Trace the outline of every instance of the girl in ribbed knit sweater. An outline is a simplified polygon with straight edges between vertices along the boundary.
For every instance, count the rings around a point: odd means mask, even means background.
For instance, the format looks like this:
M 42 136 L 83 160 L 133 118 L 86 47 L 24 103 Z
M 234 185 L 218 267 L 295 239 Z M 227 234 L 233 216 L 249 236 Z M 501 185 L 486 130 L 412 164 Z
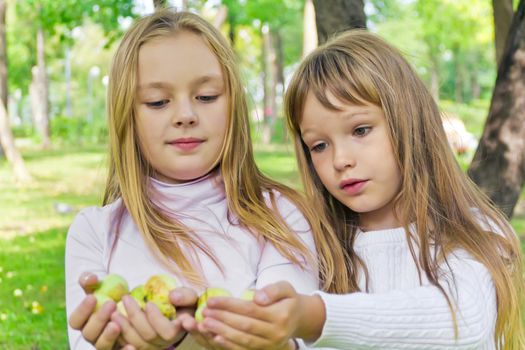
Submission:
M 148 303 L 143 311 L 129 295 L 122 298 L 128 318 L 117 312 L 114 301 L 108 301 L 95 312 L 96 298 L 89 293 L 100 279 L 112 272 L 123 276 L 131 289 L 156 274 L 171 274 L 178 284 L 200 292 L 207 287 L 224 287 L 237 297 L 245 289 L 260 288 L 284 278 L 305 294 L 319 289 L 319 276 L 323 287 L 336 291 L 346 275 L 344 271 L 329 275 L 344 259 L 343 250 L 332 250 L 339 242 L 334 234 L 331 245 L 322 233 L 317 217 L 296 192 L 267 178 L 256 167 L 251 144 L 246 99 L 236 66 L 235 56 L 228 43 L 218 30 L 196 14 L 163 10 L 138 20 L 127 32 L 117 50 L 111 68 L 108 91 L 109 132 L 110 136 L 109 171 L 103 207 L 86 208 L 78 214 L 69 230 L 66 246 L 66 299 L 71 349 L 111 349 L 125 347 L 135 349 L 164 349 L 175 346 L 181 349 L 202 349 L 182 328 L 179 318 L 171 320 L 163 316 L 154 304 Z M 175 301 L 176 306 L 193 306 L 193 302 Z M 325 258 L 318 260 L 316 250 Z
M 524 293 L 521 256 L 518 239 L 505 218 L 460 169 L 447 142 L 437 105 L 423 83 L 400 53 L 375 35 L 362 31 L 351 31 L 338 36 L 309 55 L 297 70 L 287 90 L 286 113 L 295 145 L 305 191 L 317 213 L 346 248 L 349 285 L 345 294 L 329 294 L 321 291 L 307 295 L 299 294 L 286 282 L 271 285 L 257 292 L 253 304 L 228 298 L 209 300 L 204 322 L 198 326 L 189 319 L 183 324 L 191 331 L 206 333 L 220 349 L 271 349 L 290 337 L 303 338 L 312 348 L 368 349 L 525 349 L 522 314 Z

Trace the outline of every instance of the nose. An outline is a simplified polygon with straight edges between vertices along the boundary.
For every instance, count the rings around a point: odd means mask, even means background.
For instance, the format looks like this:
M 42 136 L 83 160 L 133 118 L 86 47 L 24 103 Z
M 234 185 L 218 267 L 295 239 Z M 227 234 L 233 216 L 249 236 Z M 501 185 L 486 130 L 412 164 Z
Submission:
M 193 126 L 197 125 L 198 121 L 198 117 L 193 105 L 189 99 L 178 100 L 177 107 L 174 111 L 173 120 L 173 125 L 177 127 L 182 127 Z
M 350 148 L 348 147 L 342 146 L 340 147 L 336 147 L 333 154 L 333 164 L 334 168 L 338 171 L 343 171 L 348 168 L 353 168 L 356 164 L 356 160 Z

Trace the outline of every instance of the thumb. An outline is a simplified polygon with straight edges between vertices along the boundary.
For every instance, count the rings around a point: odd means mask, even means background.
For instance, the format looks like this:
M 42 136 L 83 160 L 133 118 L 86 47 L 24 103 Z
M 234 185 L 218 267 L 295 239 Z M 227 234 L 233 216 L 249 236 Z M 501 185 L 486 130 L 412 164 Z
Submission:
M 271 284 L 261 289 L 256 291 L 254 298 L 254 302 L 262 306 L 266 306 L 274 303 L 286 298 L 292 297 L 296 295 L 296 292 L 289 282 L 282 281 L 275 283 Z
M 198 298 L 197 293 L 192 289 L 185 287 L 176 288 L 170 292 L 169 297 L 172 304 L 177 307 L 191 307 L 196 305 Z
M 84 272 L 80 275 L 79 279 L 79 283 L 80 285 L 87 294 L 91 293 L 97 288 L 99 283 L 98 279 L 96 275 L 90 272 Z

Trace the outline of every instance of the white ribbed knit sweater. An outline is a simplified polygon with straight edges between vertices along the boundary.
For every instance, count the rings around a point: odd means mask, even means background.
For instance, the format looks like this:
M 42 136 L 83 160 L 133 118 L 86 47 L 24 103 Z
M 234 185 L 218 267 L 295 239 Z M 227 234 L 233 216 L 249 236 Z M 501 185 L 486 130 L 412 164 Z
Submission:
M 450 267 L 439 280 L 458 307 L 457 317 L 459 334 L 455 340 L 451 314 L 445 298 L 437 288 L 429 284 L 424 275 L 420 284 L 416 266 L 410 253 L 404 230 L 400 228 L 390 230 L 359 232 L 355 245 L 355 251 L 364 260 L 369 272 L 369 293 L 355 293 L 343 295 L 336 295 L 318 292 L 326 307 L 326 321 L 320 338 L 309 347 L 320 348 L 356 349 L 495 349 L 494 332 L 497 313 L 495 291 L 489 272 L 483 265 L 472 258 L 464 251 L 458 251 L 448 258 Z M 360 289 L 365 291 L 364 278 L 360 278 Z

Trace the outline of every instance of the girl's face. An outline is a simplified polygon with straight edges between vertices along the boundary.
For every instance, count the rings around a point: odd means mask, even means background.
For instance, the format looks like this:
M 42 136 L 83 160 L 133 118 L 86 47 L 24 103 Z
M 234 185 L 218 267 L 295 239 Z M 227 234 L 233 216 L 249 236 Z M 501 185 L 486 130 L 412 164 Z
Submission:
M 138 60 L 138 86 L 136 102 L 137 127 L 142 151 L 146 159 L 156 171 L 156 176 L 159 180 L 171 183 L 180 183 L 200 177 L 208 173 L 218 163 L 228 124 L 228 97 L 222 70 L 218 60 L 202 39 L 196 34 L 184 31 L 172 36 L 155 39 L 146 43 L 140 48 Z
M 371 104 L 360 106 L 340 101 L 328 92 L 328 100 L 341 110 L 330 110 L 323 106 L 311 91 L 306 98 L 300 129 L 303 141 L 308 147 L 316 173 L 328 191 L 343 204 L 359 215 L 360 226 L 365 230 L 375 230 L 401 226 L 394 216 L 393 201 L 400 188 L 401 174 L 395 159 L 389 137 L 388 127 L 382 109 Z

